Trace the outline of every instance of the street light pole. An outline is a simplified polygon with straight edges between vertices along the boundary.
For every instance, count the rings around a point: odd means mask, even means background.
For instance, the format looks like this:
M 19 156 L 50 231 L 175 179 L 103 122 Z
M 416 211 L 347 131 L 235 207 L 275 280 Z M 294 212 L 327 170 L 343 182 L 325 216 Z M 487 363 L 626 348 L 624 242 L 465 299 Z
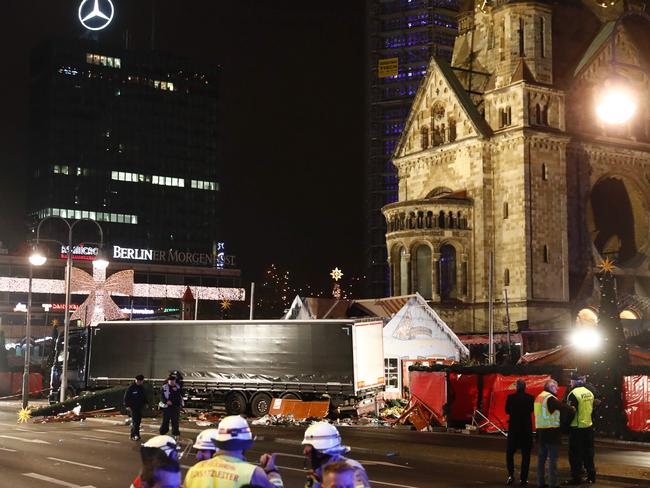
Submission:
M 29 383 L 31 352 L 31 318 L 32 296 L 33 266 L 30 261 L 29 268 L 29 275 L 28 296 L 27 307 L 26 330 L 26 345 L 24 363 L 24 369 L 22 387 L 22 407 L 27 409 L 29 398 Z

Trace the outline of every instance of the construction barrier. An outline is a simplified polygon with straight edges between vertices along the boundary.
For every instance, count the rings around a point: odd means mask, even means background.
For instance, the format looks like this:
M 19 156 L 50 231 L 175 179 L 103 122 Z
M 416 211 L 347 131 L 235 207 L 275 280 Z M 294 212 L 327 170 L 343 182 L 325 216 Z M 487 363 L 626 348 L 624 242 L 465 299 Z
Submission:
M 478 382 L 479 376 L 475 374 L 449 373 L 449 378 L 450 390 L 449 395 L 448 418 L 449 422 L 463 425 L 472 423 L 473 414 L 478 408 Z
M 280 416 L 291 416 L 297 420 L 304 420 L 310 418 L 325 418 L 328 413 L 330 403 L 329 400 L 321 401 L 305 401 L 294 399 L 288 399 L 274 398 L 269 411 L 269 415 Z
M 435 373 L 411 372 L 410 378 L 411 384 L 411 395 L 425 406 L 439 423 L 444 421 L 445 414 L 444 409 L 447 399 L 447 387 L 446 374 L 442 372 Z
M 627 419 L 627 425 L 628 429 L 634 432 L 650 432 L 650 375 L 635 375 L 633 376 L 625 376 L 623 381 L 624 407 Z

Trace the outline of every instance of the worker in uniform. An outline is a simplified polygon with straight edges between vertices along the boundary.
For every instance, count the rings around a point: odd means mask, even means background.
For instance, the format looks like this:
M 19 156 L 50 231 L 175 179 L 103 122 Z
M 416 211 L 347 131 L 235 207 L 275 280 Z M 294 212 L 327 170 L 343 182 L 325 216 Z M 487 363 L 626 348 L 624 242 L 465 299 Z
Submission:
M 182 391 L 180 386 L 176 384 L 176 375 L 170 375 L 167 381 L 162 387 L 161 409 L 163 410 L 163 417 L 159 432 L 162 436 L 169 432 L 169 424 L 171 421 L 172 427 L 172 435 L 176 437 L 180 436 L 179 421 L 180 410 L 183 405 Z
M 557 399 L 558 389 L 558 383 L 554 380 L 550 380 L 545 383 L 544 389 L 536 398 L 534 403 L 535 425 L 537 431 L 538 443 L 537 474 L 537 485 L 541 487 L 548 486 L 552 488 L 557 488 L 557 466 L 558 452 L 561 441 L 560 418 L 560 410 L 572 411 L 574 409 Z M 548 484 L 545 483 L 547 458 L 549 463 L 548 476 Z
M 179 456 L 178 454 L 179 448 L 175 440 L 171 437 L 167 435 L 159 435 L 153 437 L 143 444 L 141 448 L 141 455 L 143 466 L 141 472 L 131 484 L 131 488 L 144 488 L 142 475 L 152 471 L 151 464 L 161 464 L 159 460 L 156 461 L 157 451 L 176 463 L 178 463 Z
M 351 466 L 354 470 L 355 476 L 355 488 L 369 487 L 368 477 L 362 465 L 356 461 L 342 456 L 350 451 L 349 446 L 343 446 L 341 437 L 336 427 L 325 421 L 315 422 L 306 429 L 302 443 L 303 447 L 303 452 L 310 462 L 312 470 L 309 472 L 305 487 L 321 488 L 323 481 L 323 471 L 326 466 L 332 463 L 339 462 L 344 462 Z
M 508 396 L 506 401 L 505 410 L 509 416 L 506 459 L 508 475 L 506 485 L 512 485 L 515 479 L 514 472 L 514 455 L 517 449 L 521 449 L 521 459 L 520 482 L 521 486 L 527 486 L 530 461 L 530 456 L 533 440 L 532 414 L 534 409 L 534 397 L 526 392 L 526 382 L 522 379 L 516 380 L 516 392 Z
M 571 390 L 567 397 L 567 402 L 575 408 L 575 414 L 570 424 L 569 433 L 569 459 L 571 470 L 571 479 L 564 483 L 568 485 L 582 485 L 583 468 L 586 472 L 588 485 L 595 483 L 596 473 L 594 461 L 594 436 L 592 416 L 594 407 L 600 404 L 599 400 L 595 398 L 594 394 L 586 385 L 586 378 L 575 373 L 571 377 Z
M 144 377 L 142 374 L 138 374 L 135 378 L 134 383 L 131 384 L 125 393 L 123 401 L 124 405 L 130 410 L 131 420 L 131 431 L 130 438 L 133 440 L 140 440 L 140 427 L 142 416 L 142 412 L 147 402 L 145 390 L 143 385 L 144 381 Z
M 210 459 L 199 462 L 189 469 L 185 478 L 184 488 L 239 488 L 243 486 L 250 485 L 262 488 L 278 488 L 283 487 L 283 481 L 275 466 L 275 455 L 263 454 L 260 458 L 259 466 L 247 462 L 243 452 L 253 446 L 253 440 L 251 430 L 246 420 L 239 416 L 228 416 L 221 420 L 218 426 L 216 440 L 217 453 Z
M 200 461 L 211 459 L 218 451 L 216 443 L 217 443 L 218 429 L 211 428 L 213 429 L 206 429 L 199 433 L 193 446 L 197 450 L 196 459 Z
M 355 478 L 355 468 L 346 462 L 339 462 L 328 463 L 323 470 L 323 477 L 322 488 L 354 488 L 356 483 Z

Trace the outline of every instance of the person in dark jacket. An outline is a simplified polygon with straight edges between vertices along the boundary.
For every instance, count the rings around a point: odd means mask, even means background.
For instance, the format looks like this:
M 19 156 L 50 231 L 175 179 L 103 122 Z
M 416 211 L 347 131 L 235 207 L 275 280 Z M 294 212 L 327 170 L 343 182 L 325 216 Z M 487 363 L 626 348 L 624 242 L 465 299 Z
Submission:
M 534 397 L 525 392 L 526 384 L 523 379 L 518 379 L 516 383 L 516 392 L 508 396 L 505 407 L 506 414 L 509 415 L 506 459 L 508 475 L 506 485 L 512 485 L 515 479 L 514 464 L 514 455 L 518 448 L 521 452 L 521 463 L 520 478 L 521 486 L 527 486 L 531 451 L 533 439 L 532 416 L 534 405 Z
M 135 378 L 134 383 L 130 385 L 125 393 L 123 403 L 131 411 L 131 440 L 140 440 L 140 427 L 142 416 L 142 412 L 147 402 L 145 390 L 143 385 L 144 381 L 144 377 L 142 374 L 138 374 Z
M 172 435 L 176 437 L 180 436 L 179 425 L 179 420 L 180 410 L 183 405 L 182 391 L 180 386 L 176 384 L 177 377 L 173 374 L 168 377 L 168 381 L 162 387 L 161 409 L 163 410 L 163 418 L 159 433 L 164 436 L 169 430 L 169 426 L 170 420 L 172 425 Z

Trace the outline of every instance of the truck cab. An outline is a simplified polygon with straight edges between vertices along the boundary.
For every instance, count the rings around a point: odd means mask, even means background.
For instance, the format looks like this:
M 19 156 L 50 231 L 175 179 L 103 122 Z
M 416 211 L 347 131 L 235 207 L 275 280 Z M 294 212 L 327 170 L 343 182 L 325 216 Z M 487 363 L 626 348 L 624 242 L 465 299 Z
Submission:
M 71 328 L 69 332 L 68 363 L 68 376 L 66 398 L 74 397 L 81 391 L 86 389 L 87 366 L 90 350 L 88 336 L 90 332 L 89 328 Z M 60 398 L 61 375 L 63 370 L 64 350 L 64 334 L 60 333 L 54 346 L 55 347 L 54 360 L 50 374 L 50 383 L 51 389 L 48 398 L 50 404 L 58 402 Z

